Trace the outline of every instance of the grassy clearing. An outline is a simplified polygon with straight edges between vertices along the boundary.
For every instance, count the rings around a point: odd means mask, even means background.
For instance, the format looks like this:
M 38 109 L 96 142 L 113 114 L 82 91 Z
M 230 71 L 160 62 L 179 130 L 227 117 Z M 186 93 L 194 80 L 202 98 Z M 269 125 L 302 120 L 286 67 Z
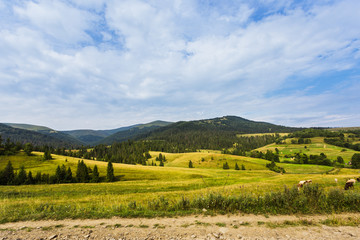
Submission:
M 311 138 L 312 144 L 291 144 L 291 139 L 287 139 L 287 144 L 271 144 L 256 150 L 266 152 L 266 150 L 270 150 L 275 151 L 276 147 L 279 151 L 281 160 L 288 160 L 290 159 L 283 156 L 298 153 L 304 153 L 308 155 L 320 155 L 320 153 L 325 153 L 330 160 L 336 160 L 338 156 L 342 157 L 346 163 L 350 161 L 353 154 L 358 152 L 350 149 L 346 149 L 332 145 L 324 143 L 323 137 L 318 137 L 314 138 Z

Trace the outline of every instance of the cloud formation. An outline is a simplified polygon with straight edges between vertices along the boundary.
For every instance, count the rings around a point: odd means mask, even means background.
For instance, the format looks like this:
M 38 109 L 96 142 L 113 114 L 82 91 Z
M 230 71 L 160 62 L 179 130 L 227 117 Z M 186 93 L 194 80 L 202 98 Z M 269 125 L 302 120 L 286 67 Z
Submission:
M 40 0 L 36 1 L 0 1 L 0 100 L 1 122 L 23 122 L 44 125 L 57 129 L 84 128 L 111 128 L 160 119 L 172 121 L 208 118 L 231 114 L 251 119 L 293 126 L 359 126 L 360 50 L 360 2 L 355 0 L 335 1 L 248 1 L 196 1 L 148 1 L 136 0 L 126 1 Z

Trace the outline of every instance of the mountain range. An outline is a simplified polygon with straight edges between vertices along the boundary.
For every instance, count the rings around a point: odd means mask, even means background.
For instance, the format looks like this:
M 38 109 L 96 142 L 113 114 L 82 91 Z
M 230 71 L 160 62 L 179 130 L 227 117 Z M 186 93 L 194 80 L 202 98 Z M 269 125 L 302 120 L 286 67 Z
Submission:
M 89 129 L 62 131 L 58 131 L 47 127 L 27 124 L 9 123 L 0 123 L 0 134 L 3 140 L 8 138 L 12 141 L 21 143 L 30 142 L 36 145 L 46 145 L 56 147 L 77 147 L 83 145 L 88 146 L 92 146 L 100 144 L 104 144 L 108 145 L 117 142 L 125 141 L 129 139 L 134 140 L 151 139 L 171 141 L 178 141 L 190 137 L 195 139 L 200 137 L 205 138 L 224 136 L 229 134 L 254 133 L 285 132 L 293 132 L 300 128 L 295 128 L 282 126 L 264 122 L 258 122 L 249 120 L 235 116 L 225 116 L 217 118 L 192 121 L 182 121 L 174 123 L 163 121 L 156 121 L 144 124 L 138 124 L 130 126 L 106 130 L 93 130 Z

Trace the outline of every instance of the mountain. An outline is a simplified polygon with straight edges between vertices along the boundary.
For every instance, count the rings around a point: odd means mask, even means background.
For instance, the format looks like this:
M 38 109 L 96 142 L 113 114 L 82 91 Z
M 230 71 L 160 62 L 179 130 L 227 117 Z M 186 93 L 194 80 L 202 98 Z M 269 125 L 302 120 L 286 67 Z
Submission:
M 29 127 L 33 125 L 21 124 L 23 128 L 16 128 L 9 125 L 0 123 L 0 135 L 4 141 L 8 138 L 13 142 L 27 143 L 31 143 L 35 146 L 43 146 L 45 145 L 53 147 L 74 147 L 79 146 L 82 144 L 75 139 L 74 139 L 69 136 L 64 136 L 61 134 L 49 134 L 38 132 L 39 131 L 50 131 L 48 128 L 42 127 L 37 131 L 24 129 L 27 128 L 35 129 L 37 127 Z
M 125 141 L 129 139 L 135 139 L 140 137 L 138 136 L 142 136 L 156 129 L 158 129 L 169 125 L 173 123 L 170 122 L 162 121 L 158 120 L 158 121 L 151 122 L 146 124 L 140 124 L 132 126 L 127 129 L 119 131 L 105 138 L 98 142 L 96 143 L 99 144 L 107 144 L 105 145 L 111 144 L 114 142 L 120 142 Z
M 292 132 L 300 129 L 301 128 L 284 127 L 286 126 L 277 125 L 265 122 L 258 122 L 245 119 L 240 117 L 234 116 L 226 116 L 222 117 L 210 119 L 191 121 L 181 121 L 156 130 L 152 132 L 148 137 L 158 137 L 167 135 L 168 136 L 195 131 L 216 131 L 233 132 L 234 134 L 257 133 L 264 133 L 287 132 Z
M 0 133 L 5 140 L 8 136 L 15 141 L 19 141 L 24 142 L 29 141 L 37 144 L 34 145 L 46 144 L 50 145 L 73 146 L 107 144 L 125 141 L 129 139 L 134 140 L 161 140 L 171 143 L 179 144 L 183 147 L 190 148 L 204 149 L 209 148 L 231 147 L 237 140 L 237 134 L 246 133 L 292 132 L 301 129 L 282 126 L 264 122 L 258 122 L 249 120 L 235 116 L 225 116 L 217 118 L 192 121 L 182 121 L 174 123 L 162 121 L 156 121 L 145 124 L 139 124 L 115 129 L 105 130 L 83 130 L 57 131 L 47 127 L 25 124 L 21 124 L 7 123 L 7 125 L 2 124 L 2 131 Z
M 94 130 L 88 129 L 74 130 L 62 131 L 62 132 L 71 136 L 83 142 L 87 145 L 92 145 L 113 134 L 121 131 L 125 131 L 131 129 L 131 128 L 139 126 L 141 124 L 137 124 L 135 125 L 107 130 Z
M 76 139 L 73 137 L 69 135 L 64 133 L 44 126 L 40 126 L 27 124 L 9 123 L 5 123 L 5 125 L 11 126 L 11 127 L 24 130 L 32 131 L 46 135 L 53 137 L 61 141 L 62 142 L 66 143 L 70 146 L 78 146 L 85 145 L 85 143 Z
M 237 134 L 254 133 L 259 133 L 292 132 L 301 129 L 282 126 L 264 122 L 257 122 L 234 116 L 225 116 L 223 117 L 193 121 L 183 121 L 171 124 L 145 133 L 137 136 L 134 140 L 161 140 L 170 143 L 181 145 L 182 147 L 194 149 L 219 149 L 232 147 L 234 143 L 238 142 Z

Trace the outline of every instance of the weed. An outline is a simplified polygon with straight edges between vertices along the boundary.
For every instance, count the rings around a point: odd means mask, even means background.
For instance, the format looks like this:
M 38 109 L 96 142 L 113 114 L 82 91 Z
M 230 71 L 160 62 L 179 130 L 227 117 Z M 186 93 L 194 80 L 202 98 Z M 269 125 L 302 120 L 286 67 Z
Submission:
M 165 227 L 165 225 L 155 224 L 154 224 L 153 228 L 164 229 Z
M 196 225 L 207 226 L 211 226 L 211 224 L 209 223 L 203 222 L 196 220 L 195 223 Z
M 139 228 L 149 228 L 149 226 L 147 225 L 139 225 Z
M 82 226 L 80 227 L 86 229 L 91 228 L 95 228 L 95 226 L 90 226 L 84 225 L 86 226 Z
M 214 225 L 221 227 L 226 227 L 226 224 L 221 222 L 218 222 Z
M 243 226 L 249 226 L 252 225 L 248 222 L 241 222 L 240 225 Z

